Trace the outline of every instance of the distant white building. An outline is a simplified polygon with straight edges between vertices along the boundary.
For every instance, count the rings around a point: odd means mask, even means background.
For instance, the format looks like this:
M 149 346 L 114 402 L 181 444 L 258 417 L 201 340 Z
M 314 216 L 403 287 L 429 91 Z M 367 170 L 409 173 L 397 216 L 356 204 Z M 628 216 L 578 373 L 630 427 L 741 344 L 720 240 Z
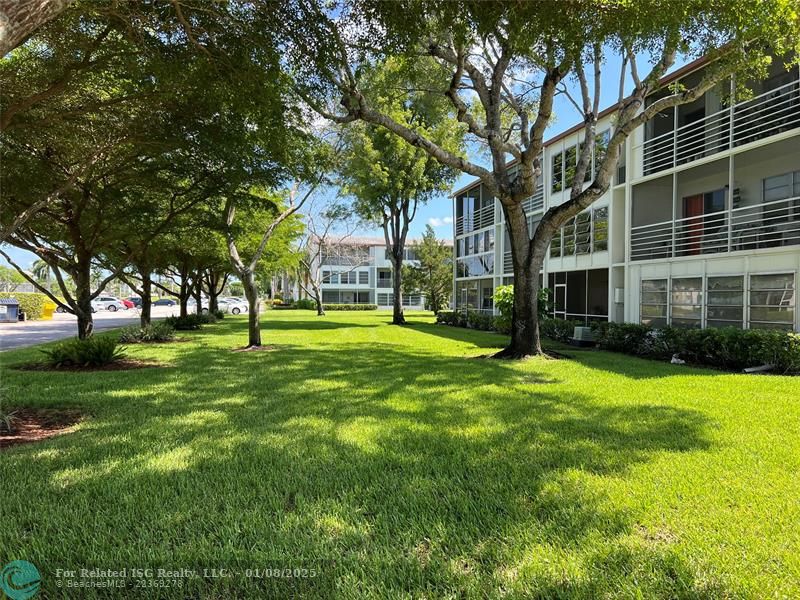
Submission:
M 777 328 L 800 331 L 800 315 L 796 309 L 797 286 L 800 279 L 800 73 L 797 67 L 787 71 L 782 60 L 774 60 L 767 79 L 753 84 L 754 98 L 727 104 L 733 85 L 728 80 L 690 104 L 667 110 L 630 135 L 610 189 L 601 199 L 562 228 L 552 242 L 542 273 L 542 282 L 553 292 L 553 317 L 591 321 L 595 320 L 695 327 Z M 457 309 L 493 311 L 492 294 L 496 286 L 513 282 L 511 253 L 501 205 L 477 181 L 454 193 L 454 298 Z M 531 230 L 545 210 L 566 200 L 582 137 L 582 124 L 555 136 L 545 144 L 539 189 L 525 204 Z M 665 79 L 691 87 L 698 82 L 707 61 L 699 59 Z M 604 111 L 597 128 L 597 153 L 610 138 L 614 108 Z
M 391 308 L 393 303 L 392 276 L 392 266 L 388 259 L 384 239 L 376 237 L 358 237 L 349 236 L 330 240 L 325 245 L 317 266 L 320 270 L 323 303 L 334 304 L 374 304 L 383 309 Z M 424 309 L 424 296 L 417 294 L 403 294 L 403 307 L 410 309 Z M 416 250 L 417 240 L 408 239 L 406 244 L 404 261 L 417 265 Z M 295 289 L 297 297 L 304 298 L 309 296 L 304 291 Z

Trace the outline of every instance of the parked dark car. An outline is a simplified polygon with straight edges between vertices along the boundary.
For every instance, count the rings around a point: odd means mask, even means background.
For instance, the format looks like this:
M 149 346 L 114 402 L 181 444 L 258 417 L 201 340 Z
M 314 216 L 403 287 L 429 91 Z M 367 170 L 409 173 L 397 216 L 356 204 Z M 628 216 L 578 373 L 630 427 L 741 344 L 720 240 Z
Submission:
M 124 302 L 126 300 L 132 303 L 133 307 L 137 307 L 136 308 L 140 307 L 142 302 L 140 297 L 135 296 L 131 296 L 122 301 Z
M 176 301 L 172 299 L 166 298 L 162 298 L 153 302 L 153 306 L 174 306 L 176 305 Z

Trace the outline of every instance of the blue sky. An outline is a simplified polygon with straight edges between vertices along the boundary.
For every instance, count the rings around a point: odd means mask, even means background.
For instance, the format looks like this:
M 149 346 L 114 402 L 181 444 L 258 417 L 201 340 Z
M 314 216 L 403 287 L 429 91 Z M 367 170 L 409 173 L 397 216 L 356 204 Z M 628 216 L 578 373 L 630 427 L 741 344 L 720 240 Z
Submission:
M 431 224 L 438 238 L 452 238 L 452 208 L 449 194 L 442 194 L 418 209 L 418 213 L 410 228 L 410 237 L 419 237 L 424 232 L 426 224 Z M 616 102 L 618 93 L 619 72 L 621 64 L 621 58 L 609 50 L 601 74 L 601 110 Z M 554 102 L 554 113 L 556 117 L 548 128 L 545 138 L 549 138 L 569 128 L 581 120 L 581 116 L 567 98 L 563 95 L 558 95 Z M 29 252 L 6 246 L 4 249 L 24 268 L 29 267 L 36 257 Z M 462 175 L 454 183 L 452 190 L 460 188 L 475 179 L 471 176 Z M 381 229 L 363 228 L 354 233 L 359 235 L 382 236 Z M 579 88 L 576 81 L 568 81 L 567 86 L 575 98 L 579 98 Z M 642 55 L 639 59 L 639 71 L 646 74 L 649 57 Z M 679 58 L 672 70 L 678 69 L 688 60 Z M 629 76 L 625 90 L 629 92 L 633 84 Z M 485 159 L 471 157 L 479 163 L 485 163 Z M 5 260 L 0 256 L 0 264 L 6 264 Z

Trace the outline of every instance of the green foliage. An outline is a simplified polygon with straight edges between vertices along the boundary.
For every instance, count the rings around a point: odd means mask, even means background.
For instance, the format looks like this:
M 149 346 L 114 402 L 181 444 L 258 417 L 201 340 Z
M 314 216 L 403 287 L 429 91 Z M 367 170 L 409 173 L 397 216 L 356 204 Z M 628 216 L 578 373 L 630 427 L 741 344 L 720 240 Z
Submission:
M 377 310 L 377 305 L 373 304 L 324 304 L 323 306 L 325 311 L 368 311 Z
M 467 327 L 474 329 L 485 331 L 490 331 L 494 329 L 494 317 L 490 312 L 472 311 L 468 311 L 466 314 L 466 319 Z
M 118 339 L 111 336 L 92 336 L 83 340 L 75 338 L 57 343 L 51 347 L 40 350 L 45 356 L 45 362 L 53 367 L 70 366 L 98 367 L 104 366 L 124 358 L 124 348 L 118 346 Z
M 449 303 L 453 282 L 452 248 L 445 245 L 443 241 L 437 240 L 433 228 L 428 224 L 421 240 L 415 249 L 420 265 L 403 265 L 403 291 L 407 294 L 422 292 L 430 309 L 437 313 Z
M 178 316 L 171 316 L 166 318 L 163 322 L 174 329 L 183 331 L 200 329 L 200 327 L 208 322 L 205 314 L 200 315 L 194 314 L 188 314 L 184 317 Z
M 621 323 L 596 323 L 592 326 L 599 348 L 645 357 L 666 360 L 676 354 L 688 363 L 711 366 L 735 371 L 771 363 L 779 373 L 800 373 L 800 334 L 771 330 L 724 328 L 690 329 L 667 327 L 656 330 L 644 325 Z
M 28 319 L 41 319 L 45 304 L 52 301 L 44 294 L 33 292 L 0 292 L 0 298 L 14 298 L 19 302 L 21 311 L 24 311 Z
M 316 310 L 316 302 L 309 298 L 304 298 L 296 300 L 293 304 L 294 308 L 298 309 L 307 310 Z
M 545 337 L 561 342 L 568 342 L 573 336 L 575 327 L 586 325 L 583 321 L 568 320 L 545 317 L 539 319 L 540 334 Z
M 215 318 L 217 320 L 221 320 L 225 317 L 225 313 L 221 310 L 217 309 L 219 310 L 216 310 L 211 313 Z
M 165 342 L 175 340 L 175 329 L 167 323 L 162 321 L 155 321 L 144 327 L 134 326 L 124 328 L 120 333 L 119 341 L 122 343 L 134 343 Z
M 439 311 L 436 315 L 436 323 L 460 327 L 466 326 L 466 321 L 463 313 L 447 310 L 449 311 Z
M 12 292 L 19 286 L 23 284 L 27 281 L 16 269 L 2 265 L 0 265 L 0 288 L 8 292 Z

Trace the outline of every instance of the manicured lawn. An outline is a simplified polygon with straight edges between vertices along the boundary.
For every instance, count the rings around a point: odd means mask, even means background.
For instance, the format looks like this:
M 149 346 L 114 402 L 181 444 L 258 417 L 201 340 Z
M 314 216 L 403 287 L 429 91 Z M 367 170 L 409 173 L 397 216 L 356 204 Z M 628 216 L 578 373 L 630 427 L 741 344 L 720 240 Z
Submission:
M 408 328 L 391 327 L 387 314 L 274 312 L 265 315 L 264 342 L 277 346 L 273 352 L 231 353 L 247 339 L 244 319 L 230 319 L 190 335 L 192 342 L 129 348 L 130 355 L 170 362 L 169 368 L 93 373 L 19 372 L 4 367 L 36 357 L 36 349 L 2 353 L 2 386 L 17 405 L 79 407 L 92 416 L 73 433 L 0 453 L 0 562 L 25 558 L 41 569 L 44 597 L 119 597 L 121 590 L 56 588 L 55 569 L 104 568 L 231 569 L 230 577 L 183 579 L 181 587 L 137 592 L 143 597 L 249 598 L 299 595 L 347 598 L 440 597 L 800 597 L 800 378 L 732 375 L 647 361 L 594 351 L 573 351 L 574 360 L 537 359 L 514 363 L 475 359 L 503 343 L 501 336 L 433 325 L 431 316 L 413 317 Z M 315 568 L 315 578 L 247 578 L 245 569 Z

